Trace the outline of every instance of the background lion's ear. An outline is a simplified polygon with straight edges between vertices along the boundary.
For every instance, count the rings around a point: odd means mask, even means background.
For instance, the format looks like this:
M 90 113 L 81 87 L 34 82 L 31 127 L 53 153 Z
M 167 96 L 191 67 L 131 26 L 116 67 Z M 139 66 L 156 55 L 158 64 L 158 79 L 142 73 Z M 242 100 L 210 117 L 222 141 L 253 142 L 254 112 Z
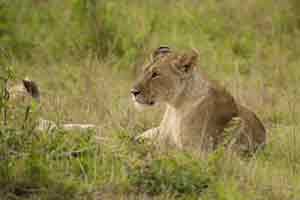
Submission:
M 151 60 L 153 61 L 159 57 L 160 56 L 162 56 L 171 52 L 171 49 L 167 46 L 159 46 L 151 55 Z
M 193 68 L 197 63 L 198 58 L 199 54 L 196 50 L 194 50 L 188 53 L 185 53 L 178 58 L 178 63 L 176 65 L 177 68 L 180 72 L 185 73 L 189 73 L 187 72 L 192 71 Z
M 22 80 L 24 86 L 26 90 L 32 97 L 38 101 L 40 100 L 40 92 L 38 87 L 36 83 L 33 81 L 26 78 L 27 79 Z

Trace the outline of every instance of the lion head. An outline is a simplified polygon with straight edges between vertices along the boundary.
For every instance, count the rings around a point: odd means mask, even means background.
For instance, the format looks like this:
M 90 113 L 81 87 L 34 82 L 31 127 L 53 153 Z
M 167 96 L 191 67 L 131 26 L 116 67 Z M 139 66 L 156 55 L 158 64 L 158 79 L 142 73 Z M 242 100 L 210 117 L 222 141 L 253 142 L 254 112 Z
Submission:
M 28 79 L 28 78 L 24 78 L 21 83 L 18 84 L 8 88 L 8 92 L 9 94 L 10 100 L 16 101 L 23 100 L 27 98 L 31 99 L 29 101 L 33 100 L 32 99 L 38 102 L 40 101 L 40 91 L 38 85 L 33 81 Z
M 198 54 L 194 51 L 188 53 L 186 52 L 181 53 L 179 52 L 173 52 L 169 47 L 163 46 L 157 49 L 152 53 L 150 62 L 144 66 L 141 74 L 138 78 L 131 91 L 132 98 L 136 105 L 141 106 L 152 106 L 156 105 L 160 103 L 167 103 L 171 104 L 185 87 L 194 73 L 194 70 L 198 56 Z

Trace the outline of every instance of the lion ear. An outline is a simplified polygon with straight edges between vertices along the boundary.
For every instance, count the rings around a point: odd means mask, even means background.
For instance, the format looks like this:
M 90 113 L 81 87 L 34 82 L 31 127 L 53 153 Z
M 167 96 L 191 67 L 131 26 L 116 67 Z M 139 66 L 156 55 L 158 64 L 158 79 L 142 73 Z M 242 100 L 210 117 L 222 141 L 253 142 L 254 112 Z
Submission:
M 162 45 L 163 46 L 159 46 L 151 55 L 151 61 L 153 61 L 157 59 L 158 57 L 163 56 L 171 52 L 171 50 L 168 46 Z
M 196 66 L 199 55 L 199 53 L 197 51 L 193 50 L 194 51 L 187 53 L 182 54 L 184 55 L 179 56 L 178 61 L 176 65 L 176 68 L 182 73 L 187 73 L 191 71 Z
M 38 87 L 36 83 L 33 81 L 26 78 L 22 80 L 24 86 L 26 90 L 35 100 L 39 101 L 40 99 L 40 92 Z

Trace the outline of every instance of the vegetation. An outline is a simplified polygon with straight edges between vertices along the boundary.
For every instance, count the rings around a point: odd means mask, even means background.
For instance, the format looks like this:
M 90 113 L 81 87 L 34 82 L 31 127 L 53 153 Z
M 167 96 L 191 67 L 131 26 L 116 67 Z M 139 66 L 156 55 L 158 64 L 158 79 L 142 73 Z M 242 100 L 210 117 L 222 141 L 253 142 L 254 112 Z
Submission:
M 300 8 L 297 0 L 280 1 L 270 0 L 204 0 L 200 1 L 192 0 L 167 1 L 113 0 L 105 1 L 89 0 L 0 0 L 0 119 L 0 200 L 21 199 L 212 199 L 228 200 L 243 199 L 297 200 L 300 195 L 300 125 L 299 85 L 300 75 Z M 161 116 L 162 108 L 140 113 L 134 110 L 129 95 L 130 86 L 151 50 L 161 44 L 167 44 L 175 48 L 197 48 L 201 53 L 199 64 L 213 78 L 221 81 L 232 93 L 236 99 L 254 110 L 263 121 L 268 131 L 268 146 L 252 158 L 242 158 L 220 149 L 208 155 L 197 155 L 172 149 L 162 150 L 151 144 L 138 144 L 133 138 L 144 130 L 157 124 Z M 8 84 L 16 82 L 27 76 L 39 83 L 42 93 L 41 106 L 31 105 L 13 105 L 8 99 L 6 89 Z M 99 127 L 96 131 L 70 132 L 59 130 L 39 132 L 34 129 L 36 119 L 41 117 L 61 123 L 68 122 L 94 123 Z

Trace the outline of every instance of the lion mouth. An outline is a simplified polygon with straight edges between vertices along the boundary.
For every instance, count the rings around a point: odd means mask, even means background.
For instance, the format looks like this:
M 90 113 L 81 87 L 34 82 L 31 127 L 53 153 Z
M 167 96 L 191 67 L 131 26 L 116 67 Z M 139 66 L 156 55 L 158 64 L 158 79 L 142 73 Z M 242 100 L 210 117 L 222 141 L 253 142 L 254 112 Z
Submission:
M 149 106 L 154 106 L 155 104 L 155 102 L 153 101 L 146 102 L 137 100 L 135 102 L 142 105 Z
M 155 102 L 154 101 L 150 101 L 149 104 L 150 106 L 154 106 L 155 104 Z
M 154 106 L 156 104 L 155 101 L 152 100 L 148 101 L 147 101 L 143 99 L 138 98 L 134 96 L 132 96 L 132 98 L 134 102 L 143 106 Z

